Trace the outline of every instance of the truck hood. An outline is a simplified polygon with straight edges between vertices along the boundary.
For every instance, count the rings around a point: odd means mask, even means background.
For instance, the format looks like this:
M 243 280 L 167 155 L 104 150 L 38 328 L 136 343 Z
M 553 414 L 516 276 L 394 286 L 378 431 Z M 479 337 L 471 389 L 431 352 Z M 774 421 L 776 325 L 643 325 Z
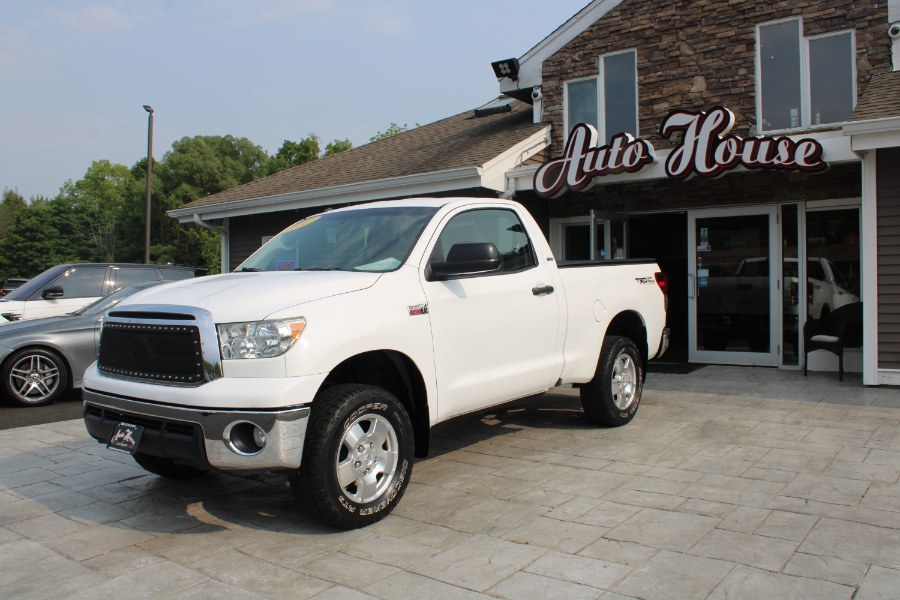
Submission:
M 208 276 L 176 282 L 150 288 L 122 301 L 113 311 L 127 310 L 129 305 L 159 305 L 163 310 L 167 306 L 189 306 L 202 308 L 210 312 L 217 323 L 244 322 L 263 320 L 270 314 L 298 305 L 298 316 L 303 316 L 299 305 L 324 298 L 357 291 L 370 287 L 380 278 L 380 273 L 332 271 L 300 271 L 296 272 L 247 272 Z

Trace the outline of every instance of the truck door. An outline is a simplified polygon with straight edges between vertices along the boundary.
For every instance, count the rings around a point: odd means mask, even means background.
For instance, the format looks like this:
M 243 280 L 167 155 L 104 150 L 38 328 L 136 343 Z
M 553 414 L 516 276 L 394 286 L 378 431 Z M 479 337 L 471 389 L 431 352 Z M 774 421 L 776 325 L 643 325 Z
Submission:
M 513 210 L 504 208 L 467 209 L 450 216 L 444 223 L 427 254 L 427 262 L 444 261 L 454 244 L 468 242 L 491 242 L 497 247 L 501 258 L 500 270 L 477 275 L 464 275 L 444 281 L 428 281 L 428 268 L 423 269 L 422 282 L 428 304 L 433 338 L 438 390 L 438 412 L 441 419 L 505 401 L 541 392 L 554 384 L 556 343 L 559 327 L 559 293 L 554 293 L 551 274 L 543 263 L 538 261 L 535 249 L 519 217 Z

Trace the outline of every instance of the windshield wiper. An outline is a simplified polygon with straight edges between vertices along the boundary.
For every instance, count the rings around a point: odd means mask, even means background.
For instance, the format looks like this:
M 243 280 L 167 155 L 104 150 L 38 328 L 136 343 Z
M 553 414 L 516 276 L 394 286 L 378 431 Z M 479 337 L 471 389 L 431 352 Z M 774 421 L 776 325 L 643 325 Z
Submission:
M 247 267 L 243 267 L 239 269 L 235 272 L 260 272 L 263 270 L 259 268 Z
M 332 268 L 327 268 L 315 267 L 313 268 L 298 268 L 293 270 L 298 271 L 344 271 L 345 269 L 336 267 Z

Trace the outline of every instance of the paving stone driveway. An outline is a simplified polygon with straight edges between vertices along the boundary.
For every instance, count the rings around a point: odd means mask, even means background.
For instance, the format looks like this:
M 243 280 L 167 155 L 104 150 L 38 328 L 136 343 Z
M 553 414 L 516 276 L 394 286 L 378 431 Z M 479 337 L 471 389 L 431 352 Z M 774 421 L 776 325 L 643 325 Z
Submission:
M 303 518 L 282 476 L 242 477 L 210 475 L 188 483 L 172 483 L 144 473 L 127 458 L 89 440 L 79 420 L 0 431 L 0 590 L 8 598 L 176 597 L 181 598 L 566 598 L 856 599 L 897 598 L 900 591 L 900 390 L 862 388 L 852 376 L 841 385 L 830 375 L 709 366 L 688 375 L 650 374 L 638 418 L 623 429 L 599 429 L 585 424 L 575 390 L 565 389 L 458 420 L 435 429 L 432 457 L 416 464 L 410 489 L 392 516 L 362 531 L 336 532 Z

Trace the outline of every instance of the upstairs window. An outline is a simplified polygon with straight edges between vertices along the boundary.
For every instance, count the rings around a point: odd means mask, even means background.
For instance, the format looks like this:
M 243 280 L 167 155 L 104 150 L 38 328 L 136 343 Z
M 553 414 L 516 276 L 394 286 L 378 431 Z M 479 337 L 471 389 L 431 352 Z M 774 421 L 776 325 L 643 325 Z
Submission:
M 757 112 L 759 131 L 774 131 L 806 128 L 843 122 L 853 110 L 856 97 L 855 82 L 855 40 L 853 30 L 806 38 L 802 36 L 802 20 L 792 19 L 758 26 L 757 37 Z
M 638 132 L 636 50 L 627 51 L 603 55 L 599 59 L 599 76 L 590 78 L 567 81 L 565 91 L 565 125 L 567 133 L 578 123 L 586 123 L 595 126 L 598 131 L 600 144 L 608 144 L 613 136 L 620 133 L 629 133 L 637 138 Z

